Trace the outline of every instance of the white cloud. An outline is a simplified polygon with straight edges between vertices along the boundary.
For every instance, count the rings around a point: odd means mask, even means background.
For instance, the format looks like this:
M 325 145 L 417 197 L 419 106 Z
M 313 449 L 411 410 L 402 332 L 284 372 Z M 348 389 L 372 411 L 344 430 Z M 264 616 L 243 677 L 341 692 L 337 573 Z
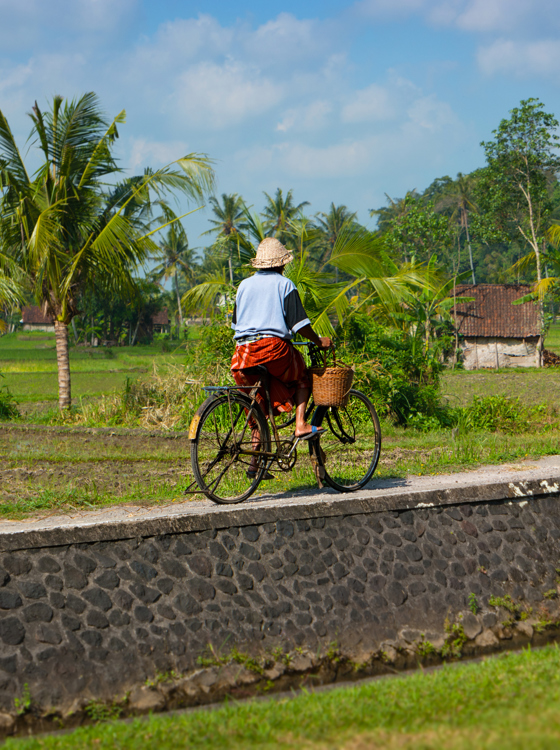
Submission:
M 537 27 L 545 28 L 551 23 L 557 25 L 560 18 L 558 3 L 554 0 L 540 0 L 536 2 L 532 0 L 445 0 L 431 4 L 428 16 L 433 22 L 454 25 L 463 30 L 475 32 L 492 32 L 503 33 L 517 29 L 521 31 Z
M 426 97 L 422 97 L 413 102 L 408 111 L 410 122 L 419 127 L 431 131 L 442 131 L 449 127 L 457 126 L 459 120 L 449 105 L 444 102 L 438 101 L 435 95 L 431 95 Z
M 258 69 L 232 61 L 223 65 L 203 63 L 191 67 L 181 74 L 173 98 L 172 106 L 177 109 L 183 117 L 188 118 L 189 124 L 220 129 L 238 124 L 249 117 L 255 117 L 264 113 L 282 100 L 284 91 L 283 85 L 261 75 Z
M 343 107 L 341 116 L 343 122 L 352 123 L 367 122 L 371 122 L 390 119 L 395 116 L 395 107 L 391 95 L 387 89 L 377 84 L 372 84 L 366 88 L 358 91 L 353 94 L 347 104 Z
M 280 13 L 276 18 L 258 27 L 255 32 L 246 34 L 245 41 L 245 50 L 248 56 L 257 58 L 261 65 L 270 64 L 276 64 L 289 65 L 293 62 L 323 54 L 328 47 L 328 36 L 325 32 L 325 28 L 318 21 L 306 19 L 301 20 L 288 13 Z
M 418 92 L 411 86 L 407 90 L 416 94 L 406 107 L 400 99 L 398 90 L 391 104 L 395 107 L 395 123 L 377 122 L 375 132 L 363 132 L 363 128 L 352 138 L 348 137 L 348 127 L 338 128 L 338 139 L 334 133 L 329 144 L 318 145 L 311 140 L 287 140 L 273 146 L 239 151 L 235 157 L 247 172 L 271 175 L 280 183 L 284 180 L 295 178 L 336 180 L 367 175 L 375 171 L 407 169 L 414 175 L 425 165 L 432 163 L 431 172 L 439 164 L 445 162 L 447 153 L 465 138 L 465 128 L 449 106 L 433 96 L 418 96 Z M 405 81 L 401 85 L 406 89 Z
M 318 100 L 302 107 L 288 110 L 284 115 L 283 119 L 276 125 L 276 130 L 282 132 L 287 132 L 288 130 L 305 131 L 312 131 L 324 128 L 328 123 L 333 110 L 333 106 L 331 102 L 324 100 Z
M 377 19 L 385 18 L 402 20 L 412 15 L 420 15 L 431 24 L 456 27 L 465 31 L 480 33 L 496 33 L 503 34 L 515 31 L 522 33 L 542 32 L 551 26 L 560 27 L 560 4 L 556 0 L 360 0 L 353 7 L 358 14 Z
M 216 19 L 206 14 L 201 14 L 197 18 L 187 19 L 179 19 L 165 23 L 160 26 L 152 39 L 143 41 L 129 58 L 128 63 L 132 72 L 144 69 L 149 75 L 166 69 L 172 76 L 174 71 L 178 72 L 193 61 L 222 59 L 229 54 L 234 45 L 236 28 L 223 28 Z
M 500 39 L 489 45 L 478 50 L 477 58 L 479 66 L 485 74 L 506 73 L 513 73 L 522 77 L 537 75 L 552 75 L 557 77 L 560 69 L 560 40 L 551 39 L 534 42 L 520 42 L 504 39 Z
M 3 49 L 32 49 L 36 42 L 41 39 L 47 30 L 52 34 L 54 29 L 57 40 L 65 30 L 87 34 L 101 31 L 106 35 L 120 26 L 136 11 L 138 0 L 51 0 L 0 0 L 0 39 Z
M 183 141 L 155 141 L 142 138 L 133 138 L 131 142 L 129 167 L 133 173 L 144 168 L 147 163 L 152 167 L 159 168 L 186 155 L 188 152 L 187 144 Z

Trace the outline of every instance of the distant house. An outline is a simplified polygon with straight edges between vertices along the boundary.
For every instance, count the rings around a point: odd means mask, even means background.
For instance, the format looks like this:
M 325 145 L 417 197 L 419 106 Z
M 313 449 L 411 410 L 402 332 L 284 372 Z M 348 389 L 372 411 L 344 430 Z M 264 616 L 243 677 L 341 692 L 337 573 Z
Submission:
M 36 306 L 24 306 L 22 309 L 22 315 L 23 331 L 37 331 L 54 332 L 54 321 L 52 317 L 44 315 L 40 307 Z
M 154 333 L 170 333 L 170 322 L 167 308 L 162 308 L 164 309 L 157 313 L 152 316 L 152 324 Z
M 465 369 L 520 367 L 538 366 L 538 347 L 540 335 L 537 305 L 531 302 L 519 305 L 511 304 L 530 292 L 532 287 L 526 285 L 504 284 L 505 285 L 480 284 L 476 285 L 460 285 L 455 288 L 457 297 L 474 297 L 474 302 L 458 304 L 452 312 L 460 338 L 459 345 L 463 352 L 463 361 Z

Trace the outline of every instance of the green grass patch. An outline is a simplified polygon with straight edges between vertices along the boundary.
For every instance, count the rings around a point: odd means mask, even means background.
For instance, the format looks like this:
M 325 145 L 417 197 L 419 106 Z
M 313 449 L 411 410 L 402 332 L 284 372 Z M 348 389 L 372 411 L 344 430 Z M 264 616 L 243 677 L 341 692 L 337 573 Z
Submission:
M 218 709 L 171 716 L 155 716 L 125 724 L 117 721 L 86 727 L 64 735 L 7 741 L 5 747 L 21 750 L 80 748 L 123 750 L 141 747 L 162 750 L 236 748 L 346 748 L 356 750 L 371 748 L 412 748 L 428 750 L 469 750 L 474 747 L 489 750 L 545 749 L 558 747 L 560 732 L 560 650 L 552 645 L 541 650 L 507 654 L 475 663 L 447 666 L 430 673 L 418 672 L 410 676 L 389 678 L 357 686 L 337 688 L 325 693 L 305 693 L 289 699 L 227 704 Z
M 451 406 L 465 406 L 471 403 L 475 397 L 499 396 L 518 397 L 525 406 L 534 406 L 544 403 L 556 407 L 560 402 L 560 376 L 556 368 L 519 368 L 519 369 L 472 371 L 450 370 L 443 372 L 441 381 L 443 397 L 448 399 Z
M 47 401 L 58 401 L 58 382 L 56 372 L 9 372 L 3 371 L 2 385 L 6 385 L 15 399 L 21 403 Z M 127 377 L 134 381 L 139 375 L 138 371 L 125 371 L 121 372 L 72 372 L 71 385 L 73 399 L 99 397 L 109 392 L 123 389 Z
M 556 354 L 560 354 L 560 323 L 556 323 L 551 325 L 545 340 L 545 348 L 550 350 L 556 353 Z

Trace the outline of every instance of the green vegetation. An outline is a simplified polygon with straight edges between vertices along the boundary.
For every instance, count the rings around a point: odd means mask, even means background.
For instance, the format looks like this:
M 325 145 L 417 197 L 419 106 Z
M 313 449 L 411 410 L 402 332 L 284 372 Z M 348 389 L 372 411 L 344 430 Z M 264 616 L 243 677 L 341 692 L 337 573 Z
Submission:
M 4 113 L 0 111 L 0 270 L 9 262 L 13 282 L 17 284 L 20 296 L 31 295 L 55 323 L 60 409 L 71 407 L 68 326 L 78 314 L 80 302 L 92 294 L 110 299 L 119 298 L 134 304 L 143 285 L 134 277 L 159 248 L 151 235 L 178 219 L 164 202 L 177 191 L 200 204 L 204 196 L 213 189 L 214 174 L 206 155 L 189 154 L 156 171 L 148 169 L 141 175 L 128 177 L 114 184 L 114 177 L 123 170 L 117 164 L 113 151 L 119 128 L 127 120 L 124 109 L 112 121 L 108 121 L 94 92 L 89 92 L 72 101 L 56 95 L 49 110 L 41 111 L 36 101 L 29 116 L 33 124 L 28 141 L 37 148 L 38 168 L 31 178 Z M 155 207 L 163 209 L 163 217 L 154 217 Z
M 464 644 L 467 642 L 467 637 L 461 623 L 452 623 L 446 620 L 444 627 L 446 634 L 445 644 L 441 650 L 441 655 L 444 659 L 449 658 L 454 659 L 458 659 L 461 657 Z
M 3 381 L 17 398 L 20 418 L 2 423 L 0 434 L 0 469 L 4 480 L 0 489 L 0 517 L 18 518 L 51 512 L 106 507 L 117 503 L 164 504 L 201 499 L 201 495 L 183 495 L 183 491 L 192 483 L 189 446 L 186 431 L 195 410 L 204 397 L 201 385 L 228 381 L 225 346 L 231 343 L 223 334 L 224 326 L 217 323 L 196 332 L 195 343 L 162 353 L 161 341 L 150 346 L 116 347 L 108 358 L 104 348 L 71 347 L 70 354 L 75 386 L 84 393 L 79 405 L 63 416 L 56 407 L 56 376 L 52 354 L 52 334 L 10 334 L 0 338 L 0 369 L 9 368 Z M 409 418 L 409 428 L 395 423 L 387 416 L 382 420 L 383 448 L 376 478 L 448 473 L 487 464 L 517 462 L 557 454 L 560 437 L 556 408 L 557 376 L 552 369 L 505 372 L 441 372 L 439 401 L 434 386 L 408 383 L 409 392 L 433 404 L 434 413 L 451 421 L 445 428 L 435 416 Z M 317 481 L 304 451 L 291 473 L 277 473 L 274 479 L 259 486 L 259 494 L 315 489 Z M 494 391 L 497 400 L 488 403 L 521 417 L 490 425 L 474 396 Z M 366 364 L 358 366 L 357 383 L 378 400 L 380 391 Z M 409 348 L 385 349 L 396 363 L 409 368 L 424 360 L 420 353 L 418 360 L 409 358 Z M 537 383 L 542 383 L 539 395 L 549 403 L 538 407 L 534 391 Z M 506 399 L 505 394 L 519 392 L 519 405 Z M 399 342 L 399 338 L 384 336 L 374 344 Z M 380 372 L 380 385 L 385 388 L 391 377 Z M 480 412 L 485 419 L 476 423 L 472 416 Z M 40 406 L 33 402 L 47 400 L 50 395 L 53 400 Z M 99 428 L 106 431 L 92 434 L 87 430 Z M 38 367 L 51 368 L 51 372 L 37 371 Z M 459 417 L 471 413 L 471 421 Z M 452 408 L 441 407 L 448 400 Z
M 471 592 L 468 598 L 468 606 L 473 615 L 477 615 L 480 610 L 480 606 L 477 598 L 475 594 Z
M 551 646 L 540 650 L 506 654 L 475 663 L 446 666 L 431 673 L 418 672 L 407 677 L 392 677 L 356 686 L 339 688 L 323 693 L 306 693 L 280 700 L 227 704 L 210 712 L 204 710 L 172 716 L 155 716 L 126 723 L 114 722 L 81 728 L 68 734 L 7 741 L 6 747 L 21 750 L 62 750 L 69 748 L 124 750 L 140 747 L 165 749 L 186 748 L 214 749 L 219 748 L 291 748 L 296 746 L 317 750 L 327 747 L 380 748 L 429 748 L 433 750 L 468 750 L 473 747 L 489 750 L 556 747 L 560 727 L 558 704 L 560 697 L 560 653 L 557 647 Z

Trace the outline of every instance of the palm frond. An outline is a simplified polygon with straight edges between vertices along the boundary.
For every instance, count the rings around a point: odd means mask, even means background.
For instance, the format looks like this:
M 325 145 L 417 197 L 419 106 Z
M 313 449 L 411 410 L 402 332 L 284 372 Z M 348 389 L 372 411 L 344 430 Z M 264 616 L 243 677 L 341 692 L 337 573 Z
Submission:
M 195 310 L 204 310 L 213 309 L 220 297 L 224 297 L 230 293 L 232 289 L 226 277 L 226 270 L 222 268 L 220 272 L 208 278 L 203 282 L 188 290 L 181 298 L 181 304 L 185 313 Z
M 4 179 L 8 178 L 10 182 L 14 182 L 20 187 L 25 187 L 29 185 L 30 180 L 22 158 L 6 118 L 0 109 L 0 164 L 2 173 L 5 175 Z

